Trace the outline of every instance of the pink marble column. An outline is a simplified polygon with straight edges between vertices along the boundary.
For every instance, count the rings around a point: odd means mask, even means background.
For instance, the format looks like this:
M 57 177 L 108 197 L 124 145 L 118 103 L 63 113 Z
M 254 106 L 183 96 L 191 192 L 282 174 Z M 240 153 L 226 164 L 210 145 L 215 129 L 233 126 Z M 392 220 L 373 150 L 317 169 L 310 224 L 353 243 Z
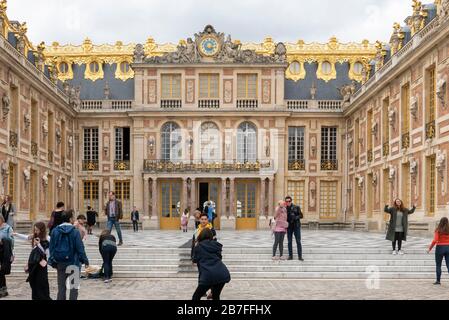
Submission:
M 231 177 L 233 178 L 230 178 L 230 201 L 229 203 L 230 207 L 229 216 L 234 216 L 235 218 L 236 209 L 234 203 L 235 205 L 235 178 Z
M 193 213 L 197 207 L 196 192 L 196 182 L 195 178 L 191 178 L 191 183 L 190 200 L 190 212 Z
M 226 180 L 225 176 L 224 179 L 222 176 L 221 195 L 221 210 L 220 214 L 222 217 L 227 216 L 228 216 L 228 213 L 226 211 L 227 204 L 226 189 Z
M 269 179 L 268 192 L 268 215 L 273 217 L 274 213 L 274 177 L 270 177 Z
M 266 201 L 265 192 L 265 177 L 263 177 L 262 179 L 261 177 L 260 190 L 260 216 L 265 216 L 265 205 Z
M 149 217 L 150 216 L 149 207 L 150 189 L 149 184 L 149 179 L 145 177 L 144 176 L 143 187 L 143 207 L 144 215 Z
M 181 199 L 181 203 L 180 213 L 181 215 L 185 208 L 188 208 L 187 197 L 187 178 L 182 178 L 182 184 Z
M 157 207 L 158 198 L 157 185 L 157 179 L 158 178 L 154 177 L 152 179 L 152 210 L 151 214 L 152 218 L 156 218 L 158 216 Z

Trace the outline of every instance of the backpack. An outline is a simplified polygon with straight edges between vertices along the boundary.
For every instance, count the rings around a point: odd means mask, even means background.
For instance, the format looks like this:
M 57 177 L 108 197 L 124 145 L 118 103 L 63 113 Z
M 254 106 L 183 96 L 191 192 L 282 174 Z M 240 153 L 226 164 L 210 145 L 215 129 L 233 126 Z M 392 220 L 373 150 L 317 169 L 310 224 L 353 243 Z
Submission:
M 56 242 L 54 251 L 52 255 L 53 256 L 53 260 L 57 263 L 73 263 L 73 261 L 71 261 L 73 257 L 73 245 L 70 236 L 74 229 L 68 233 L 66 233 L 60 232 L 57 238 L 53 240 L 52 238 L 51 240 Z

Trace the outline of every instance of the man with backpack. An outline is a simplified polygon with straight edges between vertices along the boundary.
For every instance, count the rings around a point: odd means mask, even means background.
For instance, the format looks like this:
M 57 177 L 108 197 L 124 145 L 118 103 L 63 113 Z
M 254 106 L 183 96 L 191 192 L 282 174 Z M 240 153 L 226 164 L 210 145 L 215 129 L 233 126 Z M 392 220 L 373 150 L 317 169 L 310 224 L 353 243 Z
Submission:
M 85 248 L 81 239 L 80 232 L 73 226 L 74 220 L 73 211 L 63 212 L 62 219 L 63 223 L 56 227 L 54 229 L 51 234 L 50 247 L 49 245 L 50 256 L 48 260 L 49 263 L 52 267 L 57 269 L 57 275 L 58 289 L 57 300 L 66 300 L 66 283 L 68 278 L 70 277 L 69 285 L 70 293 L 69 300 L 77 300 L 78 297 L 79 281 L 81 266 L 82 263 L 87 267 L 89 266 L 89 262 L 85 252 Z M 72 280 L 72 274 L 74 278 Z

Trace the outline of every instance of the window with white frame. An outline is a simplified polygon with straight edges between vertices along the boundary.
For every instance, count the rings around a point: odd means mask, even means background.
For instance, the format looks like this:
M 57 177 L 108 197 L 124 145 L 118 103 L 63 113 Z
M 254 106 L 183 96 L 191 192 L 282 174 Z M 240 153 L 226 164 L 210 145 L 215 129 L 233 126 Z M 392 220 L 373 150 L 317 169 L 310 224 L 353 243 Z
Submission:
M 119 127 L 115 128 L 115 160 L 124 161 L 129 161 L 130 159 L 130 128 L 128 127 Z
M 98 161 L 98 128 L 84 128 L 84 160 Z
M 335 127 L 322 127 L 321 130 L 321 160 L 334 161 L 338 160 L 337 159 L 337 128 Z
M 201 160 L 205 162 L 212 161 L 220 160 L 221 157 L 220 152 L 220 132 L 218 127 L 215 123 L 211 122 L 206 122 L 201 125 L 200 145 L 201 151 Z
M 257 140 L 256 127 L 252 123 L 248 122 L 244 122 L 238 127 L 237 136 L 237 161 L 246 163 L 247 162 L 255 162 L 257 158 Z
M 304 127 L 289 127 L 288 130 L 288 159 L 289 161 L 293 161 L 304 160 L 304 131 L 305 131 Z
M 162 149 L 161 152 L 162 160 L 177 160 L 181 159 L 182 155 L 182 139 L 180 127 L 176 123 L 172 122 L 168 122 L 162 127 L 161 134 L 161 145 Z

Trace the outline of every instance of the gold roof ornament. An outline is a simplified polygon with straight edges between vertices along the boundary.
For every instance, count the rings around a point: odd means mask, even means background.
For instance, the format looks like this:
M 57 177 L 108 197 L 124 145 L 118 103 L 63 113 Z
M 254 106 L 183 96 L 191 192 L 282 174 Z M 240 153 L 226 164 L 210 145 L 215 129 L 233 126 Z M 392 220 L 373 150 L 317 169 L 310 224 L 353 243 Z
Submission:
M 391 55 L 393 55 L 401 49 L 403 45 L 403 39 L 405 38 L 405 34 L 402 30 L 402 28 L 399 23 L 398 24 L 397 22 L 393 24 L 393 33 L 390 39 L 391 51 Z
M 425 23 L 425 21 L 428 15 L 427 11 L 422 4 L 422 2 L 417 0 L 413 0 L 412 6 L 413 10 L 413 12 L 412 16 L 408 17 L 406 20 L 407 25 L 410 27 L 411 33 L 413 35 L 420 31 L 424 27 Z

